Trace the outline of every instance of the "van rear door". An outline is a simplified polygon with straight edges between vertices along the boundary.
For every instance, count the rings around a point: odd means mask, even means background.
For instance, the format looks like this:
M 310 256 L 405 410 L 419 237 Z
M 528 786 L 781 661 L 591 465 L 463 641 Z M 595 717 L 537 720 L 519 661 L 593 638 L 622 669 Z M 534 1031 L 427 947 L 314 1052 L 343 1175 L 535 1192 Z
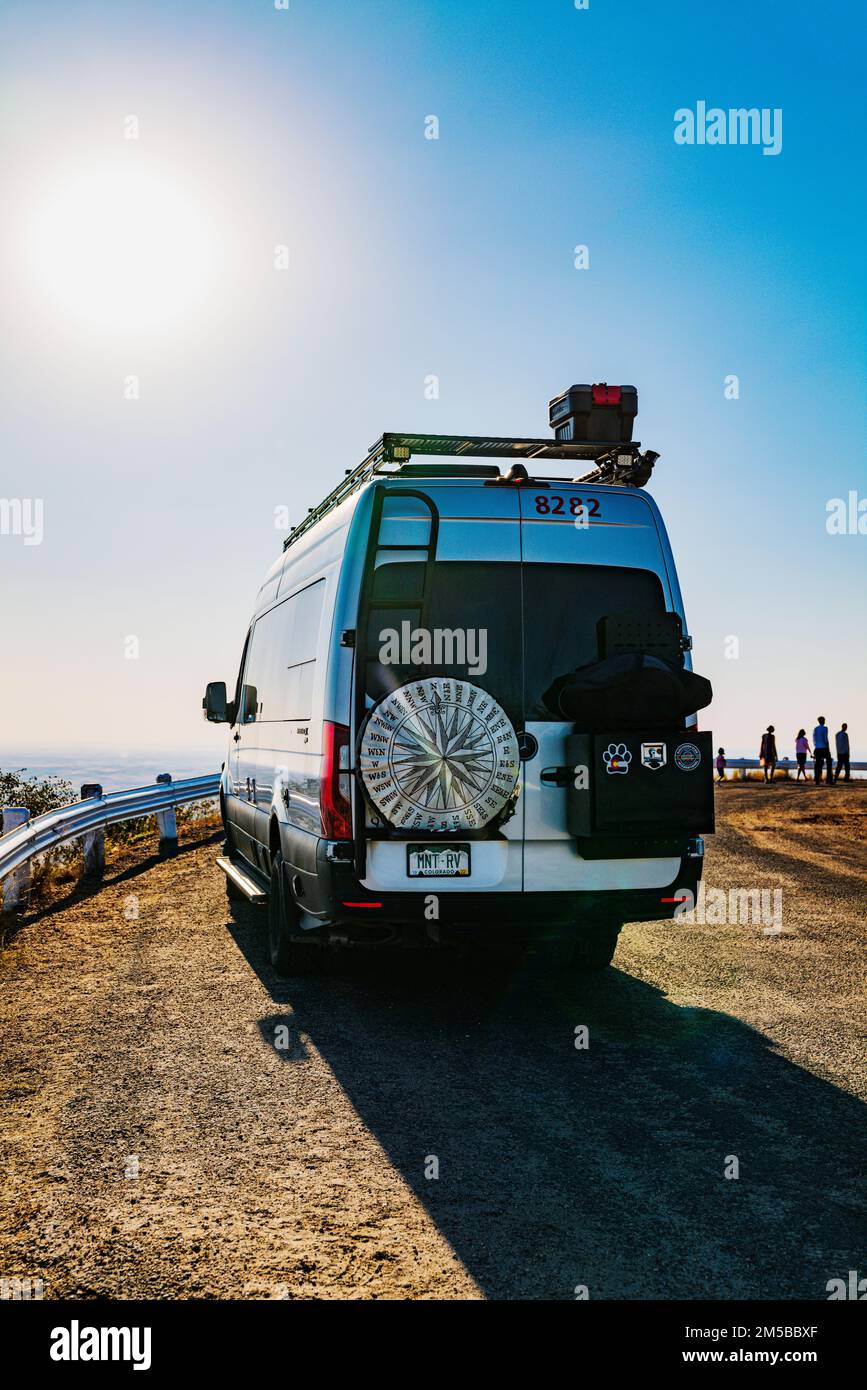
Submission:
M 480 485 L 475 480 L 403 483 L 403 479 L 381 486 L 372 519 L 372 543 L 358 676 L 366 711 L 419 673 L 451 676 L 474 684 L 494 696 L 516 729 L 521 727 L 523 658 L 521 634 L 520 503 L 514 487 Z M 519 892 L 522 885 L 523 797 L 519 797 L 515 815 L 504 824 L 501 835 L 472 842 L 470 877 L 408 878 L 407 840 L 390 826 L 367 823 L 365 886 L 373 891 Z M 420 628 L 433 633 L 459 633 L 476 660 L 440 664 L 430 670 L 409 664 L 384 665 L 387 639 Z
M 524 890 L 530 892 L 621 889 L 662 886 L 670 882 L 680 861 L 668 859 L 583 860 L 567 827 L 566 740 L 574 727 L 549 709 L 544 696 L 555 679 L 597 659 L 597 621 L 605 615 L 639 609 L 679 611 L 679 595 L 670 584 L 660 529 L 651 502 L 639 490 L 607 488 L 595 489 L 553 481 L 546 486 L 520 488 L 524 649 L 524 726 L 539 748 L 524 765 Z

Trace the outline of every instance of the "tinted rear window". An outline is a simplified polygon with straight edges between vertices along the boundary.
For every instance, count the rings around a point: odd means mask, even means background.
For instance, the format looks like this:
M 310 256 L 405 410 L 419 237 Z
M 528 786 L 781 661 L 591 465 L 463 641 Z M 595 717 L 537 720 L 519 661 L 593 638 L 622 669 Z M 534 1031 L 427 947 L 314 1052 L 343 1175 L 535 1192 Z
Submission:
M 554 718 L 543 706 L 542 697 L 555 678 L 598 659 L 597 624 L 601 617 L 634 610 L 653 613 L 665 612 L 665 600 L 659 577 L 649 570 L 587 565 L 532 564 L 523 566 L 525 655 L 525 719 Z
M 389 563 L 376 571 L 367 631 L 367 693 L 376 702 L 397 686 L 424 675 L 446 675 L 464 678 L 492 693 L 514 722 L 556 717 L 543 706 L 542 695 L 556 678 L 598 658 L 597 623 L 602 616 L 630 611 L 665 612 L 665 599 L 658 576 L 647 570 L 604 566 L 467 561 Z M 426 666 L 409 661 L 414 635 L 419 629 L 448 635 L 440 641 L 439 654 L 459 654 L 463 643 L 465 659 L 459 662 L 438 660 Z M 401 660 L 392 660 L 397 648 Z

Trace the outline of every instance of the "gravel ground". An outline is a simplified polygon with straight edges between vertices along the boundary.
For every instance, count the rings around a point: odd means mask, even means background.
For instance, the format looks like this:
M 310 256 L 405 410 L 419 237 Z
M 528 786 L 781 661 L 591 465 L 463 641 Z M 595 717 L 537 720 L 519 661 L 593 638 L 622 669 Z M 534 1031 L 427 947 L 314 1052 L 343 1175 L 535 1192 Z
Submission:
M 576 984 L 543 954 L 512 961 L 425 955 L 354 957 L 303 983 L 281 982 L 268 967 L 261 910 L 228 908 L 214 841 L 188 843 L 162 863 L 128 850 L 91 896 L 69 890 L 23 920 L 1 963 L 3 1196 L 0 1202 L 0 1275 L 44 1279 L 45 1297 L 388 1298 L 572 1298 L 579 1284 L 594 1298 L 825 1298 L 828 1279 L 867 1268 L 863 1210 L 856 1190 L 865 1152 L 862 968 L 865 932 L 867 788 L 778 785 L 729 784 L 718 792 L 720 831 L 710 843 L 706 882 L 719 888 L 782 888 L 783 930 L 769 935 L 761 925 L 657 923 L 626 927 L 611 971 Z M 574 1047 L 578 1026 L 589 1028 L 589 1047 Z M 723 1176 L 733 1155 L 740 1165 L 737 1181 Z

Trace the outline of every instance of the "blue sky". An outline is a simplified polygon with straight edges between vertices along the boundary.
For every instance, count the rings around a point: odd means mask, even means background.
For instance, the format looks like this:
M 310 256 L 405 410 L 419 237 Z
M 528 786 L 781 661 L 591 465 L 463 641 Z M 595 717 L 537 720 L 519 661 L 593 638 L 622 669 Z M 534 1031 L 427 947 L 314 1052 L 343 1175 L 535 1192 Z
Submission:
M 0 692 L 0 724 L 6 746 L 200 747 L 219 762 L 223 736 L 199 720 L 204 681 L 234 675 L 252 598 L 280 543 L 275 506 L 300 519 L 383 429 L 546 434 L 546 400 L 573 381 L 635 382 L 640 392 L 639 437 L 662 454 L 652 485 L 672 534 L 699 668 L 716 684 L 711 725 L 729 751 L 753 752 L 763 726 L 775 722 L 785 748 L 799 725 L 848 718 L 855 748 L 867 754 L 863 621 L 867 536 L 826 534 L 827 499 L 867 493 L 864 465 L 863 8 L 733 2 L 711 6 L 559 0 L 459 3 L 454 0 L 292 0 L 286 13 L 265 2 L 0 5 L 4 164 L 12 216 L 3 238 L 4 339 L 1 496 L 44 498 L 43 544 L 0 535 L 7 671 Z M 82 314 L 74 254 L 63 260 L 64 213 L 52 212 L 55 189 L 91 179 L 110 193 L 120 169 L 157 182 L 190 204 L 203 277 L 199 298 L 168 294 L 166 314 L 145 325 Z M 707 105 L 783 109 L 783 151 L 769 158 L 757 147 L 675 145 L 675 109 Z M 590 269 L 573 268 L 575 245 L 589 246 Z M 274 246 L 288 246 L 289 270 L 274 270 Z M 726 375 L 738 374 L 740 399 L 724 399 Z M 439 400 L 425 399 L 425 377 L 439 376 Z M 439 140 L 424 139 L 426 116 L 438 116 Z M 138 140 L 123 139 L 130 113 L 141 123 Z M 129 375 L 139 378 L 139 399 L 124 396 Z M 139 638 L 138 659 L 124 657 L 128 636 Z M 735 635 L 740 656 L 726 659 L 725 638 Z

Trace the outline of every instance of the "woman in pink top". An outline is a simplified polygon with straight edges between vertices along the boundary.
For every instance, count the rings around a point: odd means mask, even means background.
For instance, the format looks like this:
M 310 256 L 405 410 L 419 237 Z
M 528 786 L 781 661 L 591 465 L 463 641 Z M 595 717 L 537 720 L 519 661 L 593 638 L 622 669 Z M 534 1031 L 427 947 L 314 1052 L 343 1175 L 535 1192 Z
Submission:
M 810 751 L 805 729 L 800 729 L 796 738 L 796 758 L 798 769 L 796 776 L 796 781 L 801 779 L 802 774 L 805 781 L 807 780 L 805 765 L 807 757 Z

